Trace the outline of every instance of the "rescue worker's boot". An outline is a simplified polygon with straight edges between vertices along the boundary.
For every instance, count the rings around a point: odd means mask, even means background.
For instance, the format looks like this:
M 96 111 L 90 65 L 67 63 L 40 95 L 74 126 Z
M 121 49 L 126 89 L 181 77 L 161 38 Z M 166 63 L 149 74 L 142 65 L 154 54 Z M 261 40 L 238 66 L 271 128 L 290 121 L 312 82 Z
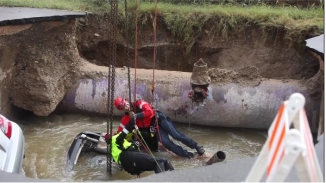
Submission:
M 154 172 L 157 173 L 155 174 L 160 173 L 165 171 L 164 163 L 162 162 L 157 162 L 157 164 L 154 170 Z
M 191 152 L 187 152 L 187 158 L 191 159 L 194 158 L 194 154 Z
M 198 144 L 196 148 L 195 148 L 199 156 L 203 155 L 205 152 L 205 148 L 204 150 L 203 146 L 198 146 Z
M 165 171 L 173 171 L 174 169 L 174 168 L 170 162 L 169 161 L 165 161 L 164 163 L 165 169 Z
M 156 167 L 155 167 L 154 171 L 156 174 L 161 172 L 170 171 L 174 170 L 174 168 L 170 162 L 166 159 L 160 158 L 162 159 L 157 159 Z

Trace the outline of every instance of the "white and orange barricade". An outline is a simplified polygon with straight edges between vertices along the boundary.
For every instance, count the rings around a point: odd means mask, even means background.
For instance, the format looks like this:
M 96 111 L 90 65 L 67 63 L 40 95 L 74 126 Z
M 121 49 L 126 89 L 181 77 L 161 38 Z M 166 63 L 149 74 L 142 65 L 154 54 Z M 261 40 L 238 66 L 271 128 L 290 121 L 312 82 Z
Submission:
M 293 93 L 287 101 L 283 102 L 271 126 L 268 131 L 268 137 L 254 165 L 246 179 L 245 182 L 260 182 L 266 172 L 266 182 L 283 182 L 286 178 L 293 166 L 295 164 L 300 180 L 304 182 L 324 182 L 319 163 L 318 161 L 313 143 L 311 132 L 304 108 L 305 103 L 305 99 L 303 95 L 299 93 Z M 294 127 L 290 129 L 292 122 Z

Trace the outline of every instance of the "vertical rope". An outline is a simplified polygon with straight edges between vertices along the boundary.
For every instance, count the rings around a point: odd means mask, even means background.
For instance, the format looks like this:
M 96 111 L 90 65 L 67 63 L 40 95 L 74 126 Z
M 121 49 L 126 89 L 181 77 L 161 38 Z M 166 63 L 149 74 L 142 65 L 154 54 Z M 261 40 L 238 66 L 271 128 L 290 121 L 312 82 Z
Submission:
M 126 47 L 125 49 L 126 53 L 126 57 L 128 64 L 128 80 L 129 96 L 129 101 L 131 101 L 131 78 L 130 74 L 131 60 L 129 58 L 129 40 L 130 42 L 129 37 L 130 35 L 129 22 L 128 9 L 127 0 L 125 0 L 125 21 L 126 37 L 125 35 L 126 43 Z
M 135 66 L 134 70 L 135 69 L 134 73 L 135 73 L 134 78 L 135 82 L 134 80 L 134 101 L 136 101 L 137 84 L 137 74 L 136 69 L 137 71 L 138 54 L 138 0 L 136 0 L 136 4 L 135 17 Z M 136 112 L 136 108 L 134 108 L 135 113 Z
M 153 73 L 152 90 L 152 104 L 154 104 L 154 100 L 155 96 L 154 94 L 155 90 L 155 74 L 156 60 L 156 56 L 157 50 L 156 46 L 157 34 L 157 0 L 155 0 L 155 7 L 154 24 L 153 26 L 154 30 L 154 41 L 153 46 L 154 44 L 153 53 Z

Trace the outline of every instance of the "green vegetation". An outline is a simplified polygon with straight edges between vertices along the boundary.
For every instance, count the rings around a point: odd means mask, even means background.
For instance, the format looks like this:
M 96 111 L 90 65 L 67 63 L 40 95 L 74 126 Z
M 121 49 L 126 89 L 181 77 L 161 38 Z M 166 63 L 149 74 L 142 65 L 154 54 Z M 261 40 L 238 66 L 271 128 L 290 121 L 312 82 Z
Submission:
M 300 42 L 306 38 L 310 33 L 319 34 L 324 31 L 324 11 L 321 6 L 311 6 L 308 8 L 286 7 L 262 5 L 258 5 L 244 6 L 243 4 L 237 5 L 225 3 L 215 4 L 205 4 L 205 0 L 198 1 L 194 0 L 185 0 L 186 3 L 176 5 L 166 2 L 172 0 L 165 0 L 165 3 L 158 0 L 158 14 L 160 18 L 160 23 L 164 23 L 177 39 L 189 45 L 187 50 L 189 50 L 203 31 L 203 26 L 209 24 L 215 32 L 211 32 L 212 36 L 217 34 L 221 34 L 227 38 L 230 30 L 235 29 L 240 30 L 252 25 L 258 26 L 263 30 L 267 32 L 271 30 L 286 30 L 286 38 L 291 42 Z M 0 6 L 17 6 L 43 8 L 63 9 L 77 11 L 86 11 L 100 13 L 108 13 L 110 10 L 109 0 L 1 0 Z M 146 25 L 148 21 L 153 19 L 153 15 L 155 10 L 155 4 L 149 0 L 139 0 L 138 5 L 139 19 L 138 21 L 140 25 Z M 119 5 L 120 25 L 124 20 L 124 1 L 120 0 Z M 132 18 L 134 14 L 135 7 L 135 0 L 128 0 L 128 8 Z M 245 0 L 244 1 L 253 2 L 253 0 Z M 130 21 L 133 25 L 134 20 Z M 199 5 L 198 2 L 204 2 Z M 225 0 L 220 2 L 227 2 Z
M 250 6 L 246 7 L 230 5 L 203 5 L 199 6 L 195 5 L 186 5 L 178 6 L 166 3 L 160 3 L 158 6 L 158 14 L 164 18 L 164 22 L 175 36 L 189 45 L 187 51 L 192 47 L 196 40 L 197 36 L 201 35 L 203 26 L 208 24 L 212 25 L 211 30 L 215 30 L 211 36 L 215 34 L 221 34 L 227 38 L 229 31 L 235 29 L 239 30 L 244 29 L 248 26 L 253 25 L 258 25 L 263 30 L 267 32 L 271 29 L 283 29 L 287 30 L 286 38 L 290 40 L 290 42 L 299 42 L 304 40 L 307 32 L 323 32 L 324 28 L 324 20 L 323 9 L 319 8 L 300 9 L 293 7 L 274 7 L 265 5 L 257 6 Z M 144 3 L 139 7 L 139 11 L 143 14 L 150 12 L 154 12 L 154 4 Z

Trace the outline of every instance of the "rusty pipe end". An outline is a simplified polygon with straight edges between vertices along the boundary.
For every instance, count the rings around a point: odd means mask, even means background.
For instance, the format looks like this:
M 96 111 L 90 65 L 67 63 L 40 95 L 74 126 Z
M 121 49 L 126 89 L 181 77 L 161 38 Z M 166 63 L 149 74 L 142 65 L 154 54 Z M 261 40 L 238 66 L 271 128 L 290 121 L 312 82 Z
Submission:
M 216 163 L 224 161 L 226 158 L 226 154 L 222 151 L 217 151 L 206 163 L 206 165 L 210 165 Z

